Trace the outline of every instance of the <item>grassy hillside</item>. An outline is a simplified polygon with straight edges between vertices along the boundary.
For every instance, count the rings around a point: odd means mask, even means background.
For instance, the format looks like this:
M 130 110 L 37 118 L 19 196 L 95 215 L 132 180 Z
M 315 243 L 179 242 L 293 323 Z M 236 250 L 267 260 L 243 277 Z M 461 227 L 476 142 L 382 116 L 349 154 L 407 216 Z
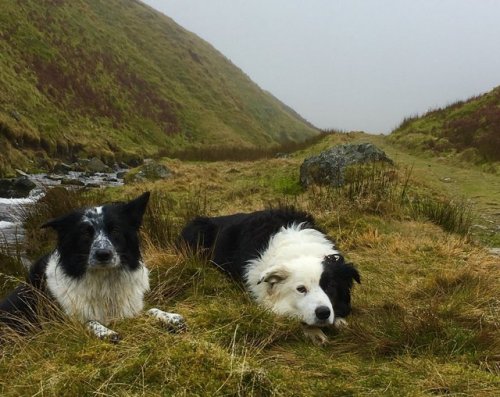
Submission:
M 389 138 L 392 142 L 400 144 L 409 148 L 446 155 L 458 153 L 460 159 L 479 163 L 484 162 L 500 162 L 500 86 L 487 93 L 464 101 L 458 102 L 443 108 L 430 111 L 422 116 L 406 118 L 401 125 L 392 132 Z
M 315 135 L 317 131 L 297 114 L 255 84 L 240 70 L 210 45 L 178 25 L 170 19 L 136 0 L 32 0 L 22 1 L 0 0 L 0 147 L 0 173 L 8 172 L 14 167 L 45 165 L 47 157 L 69 159 L 74 156 L 97 156 L 109 161 L 154 155 L 158 150 L 192 145 L 263 146 L 292 141 L 299 141 Z
M 152 270 L 153 291 L 147 296 L 147 304 L 184 314 L 190 327 L 185 334 L 169 335 L 150 319 L 140 318 L 115 323 L 112 327 L 125 337 L 118 346 L 89 337 L 82 326 L 71 321 L 47 321 L 42 330 L 27 340 L 16 338 L 0 347 L 0 394 L 4 396 L 35 395 L 53 396 L 76 395 L 176 396 L 199 395 L 230 396 L 429 396 L 444 395 L 497 396 L 500 389 L 499 261 L 464 231 L 446 232 L 450 219 L 439 214 L 448 208 L 451 218 L 460 216 L 462 208 L 450 206 L 452 200 L 430 172 L 438 162 L 419 159 L 387 144 L 382 138 L 356 134 L 335 134 L 289 158 L 236 162 L 184 162 L 177 160 L 163 160 L 176 173 L 172 180 L 143 183 L 84 194 L 53 190 L 28 218 L 30 256 L 35 256 L 52 245 L 54 236 L 37 229 L 42 221 L 78 205 L 128 197 L 150 189 L 153 193 L 143 231 L 144 258 Z M 178 252 L 170 245 L 184 222 L 195 214 L 217 214 L 253 210 L 277 202 L 293 204 L 312 213 L 362 274 L 362 284 L 355 287 L 349 328 L 341 332 L 329 331 L 330 344 L 318 348 L 303 337 L 299 325 L 261 310 L 244 291 L 210 265 L 187 253 Z M 353 176 L 346 188 L 300 190 L 298 169 L 304 157 L 333 144 L 369 140 L 384 145 L 398 164 L 393 168 L 378 168 Z M 417 195 L 422 203 L 435 203 L 428 212 L 416 202 Z M 470 183 L 478 182 L 477 171 L 470 170 Z M 4 289 L 15 281 L 4 276 Z M 489 175 L 498 186 L 500 176 Z

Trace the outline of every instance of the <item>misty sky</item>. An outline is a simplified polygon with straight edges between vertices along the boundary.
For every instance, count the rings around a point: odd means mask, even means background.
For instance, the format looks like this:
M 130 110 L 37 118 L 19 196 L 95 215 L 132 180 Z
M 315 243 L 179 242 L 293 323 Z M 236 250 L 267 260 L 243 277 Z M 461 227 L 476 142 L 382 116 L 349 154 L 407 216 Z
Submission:
M 181 25 L 209 42 L 220 51 L 264 89 L 269 91 L 318 127 L 388 133 L 406 116 L 415 114 L 487 91 L 500 84 L 500 0 L 142 0 L 172 18 Z

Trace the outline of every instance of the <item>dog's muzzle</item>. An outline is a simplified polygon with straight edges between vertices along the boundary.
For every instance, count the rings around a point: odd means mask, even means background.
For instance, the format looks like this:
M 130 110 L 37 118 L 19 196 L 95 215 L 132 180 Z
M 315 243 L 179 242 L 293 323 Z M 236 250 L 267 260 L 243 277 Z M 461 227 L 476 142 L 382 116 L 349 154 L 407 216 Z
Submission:
M 92 245 L 89 256 L 89 262 L 90 268 L 101 269 L 116 267 L 119 263 L 119 259 L 116 251 L 110 240 L 101 236 L 100 238 L 96 239 Z

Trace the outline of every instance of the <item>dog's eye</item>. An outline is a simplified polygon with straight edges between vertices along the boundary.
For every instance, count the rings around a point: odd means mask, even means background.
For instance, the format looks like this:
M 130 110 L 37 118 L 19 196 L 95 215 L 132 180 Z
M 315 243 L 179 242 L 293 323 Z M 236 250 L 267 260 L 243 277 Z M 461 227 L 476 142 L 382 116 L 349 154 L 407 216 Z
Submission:
M 304 286 L 299 286 L 295 289 L 299 292 L 304 294 L 307 293 L 307 288 Z
M 118 238 L 121 237 L 122 234 L 119 228 L 117 227 L 112 227 L 109 232 L 110 233 L 112 237 Z
M 89 223 L 84 223 L 83 225 L 82 223 L 81 230 L 82 234 L 90 236 L 93 235 L 94 231 L 94 227 Z

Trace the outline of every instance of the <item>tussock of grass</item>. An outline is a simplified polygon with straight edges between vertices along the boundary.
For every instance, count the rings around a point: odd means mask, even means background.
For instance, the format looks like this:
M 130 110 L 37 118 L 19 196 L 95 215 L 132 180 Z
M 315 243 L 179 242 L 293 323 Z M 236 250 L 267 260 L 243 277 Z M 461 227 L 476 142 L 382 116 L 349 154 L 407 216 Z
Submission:
M 471 203 L 464 200 L 459 201 L 446 198 L 444 199 L 438 199 L 427 196 L 414 198 L 409 204 L 411 212 L 417 216 L 420 215 L 442 227 L 447 231 L 464 235 L 468 234 L 472 225 L 473 220 L 472 207 Z

